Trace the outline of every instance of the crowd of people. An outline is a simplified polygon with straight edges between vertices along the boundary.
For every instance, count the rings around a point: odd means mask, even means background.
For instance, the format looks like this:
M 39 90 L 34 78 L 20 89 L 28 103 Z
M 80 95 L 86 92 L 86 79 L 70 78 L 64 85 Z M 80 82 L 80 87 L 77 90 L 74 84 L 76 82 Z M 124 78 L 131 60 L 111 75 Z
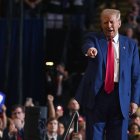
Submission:
M 64 135 L 67 130 L 71 120 L 71 118 L 74 112 L 77 111 L 79 112 L 78 125 L 78 132 L 76 133 L 75 134 L 74 129 L 73 124 L 71 127 L 66 139 L 69 140 L 77 139 L 80 140 L 85 140 L 86 123 L 84 115 L 80 112 L 80 107 L 78 103 L 77 103 L 75 99 L 71 98 L 67 106 L 67 109 L 64 110 L 63 106 L 55 106 L 54 103 L 55 98 L 51 95 L 48 95 L 46 99 L 47 99 L 48 115 L 46 116 L 45 131 L 45 136 L 43 140 L 51 140 L 51 138 L 54 138 L 54 140 L 62 140 L 62 139 Z M 26 122 L 25 121 L 25 111 L 26 107 L 35 107 L 33 103 L 34 102 L 29 102 L 22 105 L 13 105 L 11 110 L 11 114 L 9 117 L 6 113 L 6 107 L 4 104 L 2 107 L 2 111 L 0 114 L 0 139 L 3 140 L 24 140 L 24 127 Z M 138 108 L 137 112 L 131 116 L 129 120 L 128 135 L 129 139 L 127 140 L 139 140 L 140 138 L 140 108 Z

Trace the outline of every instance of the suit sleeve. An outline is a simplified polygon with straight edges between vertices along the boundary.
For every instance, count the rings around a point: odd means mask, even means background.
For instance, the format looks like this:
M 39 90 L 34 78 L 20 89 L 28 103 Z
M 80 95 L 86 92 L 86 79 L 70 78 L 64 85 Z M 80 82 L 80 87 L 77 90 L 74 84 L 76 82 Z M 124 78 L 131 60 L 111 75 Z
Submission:
M 87 52 L 89 48 L 94 47 L 95 47 L 94 42 L 95 40 L 94 33 L 89 33 L 85 35 L 83 44 L 82 49 L 83 54 L 85 55 Z
M 132 68 L 131 73 L 132 71 L 132 79 L 131 77 L 132 82 L 132 86 L 131 91 L 132 89 L 131 94 L 132 92 L 131 98 L 131 102 L 138 103 L 136 104 L 140 105 L 140 59 L 139 54 L 138 47 L 135 42 L 135 45 L 133 53 Z

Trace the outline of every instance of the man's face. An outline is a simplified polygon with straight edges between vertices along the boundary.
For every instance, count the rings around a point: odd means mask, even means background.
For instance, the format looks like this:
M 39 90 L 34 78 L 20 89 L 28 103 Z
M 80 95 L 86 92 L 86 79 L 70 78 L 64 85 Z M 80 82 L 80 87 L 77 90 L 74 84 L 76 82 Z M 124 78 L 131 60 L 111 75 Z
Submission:
M 106 14 L 107 15 L 103 15 L 101 18 L 101 26 L 104 33 L 107 38 L 114 38 L 117 33 L 118 33 L 118 29 L 119 29 L 121 25 L 121 21 L 117 19 L 116 15 L 112 15 Z
M 15 109 L 12 113 L 12 119 L 19 119 L 24 122 L 25 114 L 21 108 L 19 107 Z
M 72 99 L 72 101 L 71 99 L 68 106 L 69 110 L 74 111 L 78 111 L 80 107 L 77 101 Z
M 54 120 L 50 121 L 47 125 L 47 131 L 50 133 L 56 133 L 58 130 L 58 121 L 57 120 Z

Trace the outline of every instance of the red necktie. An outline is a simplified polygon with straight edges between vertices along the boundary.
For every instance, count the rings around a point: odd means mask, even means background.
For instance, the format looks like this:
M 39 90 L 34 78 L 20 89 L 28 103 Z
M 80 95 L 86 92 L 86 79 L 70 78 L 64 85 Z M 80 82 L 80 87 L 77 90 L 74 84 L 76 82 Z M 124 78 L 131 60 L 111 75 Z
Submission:
M 106 73 L 105 81 L 104 88 L 105 92 L 109 94 L 110 93 L 113 91 L 114 87 L 114 49 L 112 45 L 112 40 L 109 40 L 108 49 L 107 58 Z

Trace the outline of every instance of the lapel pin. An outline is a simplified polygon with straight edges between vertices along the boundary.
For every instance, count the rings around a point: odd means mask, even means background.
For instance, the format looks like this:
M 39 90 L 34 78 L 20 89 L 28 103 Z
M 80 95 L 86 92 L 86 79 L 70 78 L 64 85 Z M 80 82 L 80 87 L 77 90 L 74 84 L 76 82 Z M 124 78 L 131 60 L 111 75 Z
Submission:
M 123 49 L 125 49 L 125 46 L 123 46 Z

